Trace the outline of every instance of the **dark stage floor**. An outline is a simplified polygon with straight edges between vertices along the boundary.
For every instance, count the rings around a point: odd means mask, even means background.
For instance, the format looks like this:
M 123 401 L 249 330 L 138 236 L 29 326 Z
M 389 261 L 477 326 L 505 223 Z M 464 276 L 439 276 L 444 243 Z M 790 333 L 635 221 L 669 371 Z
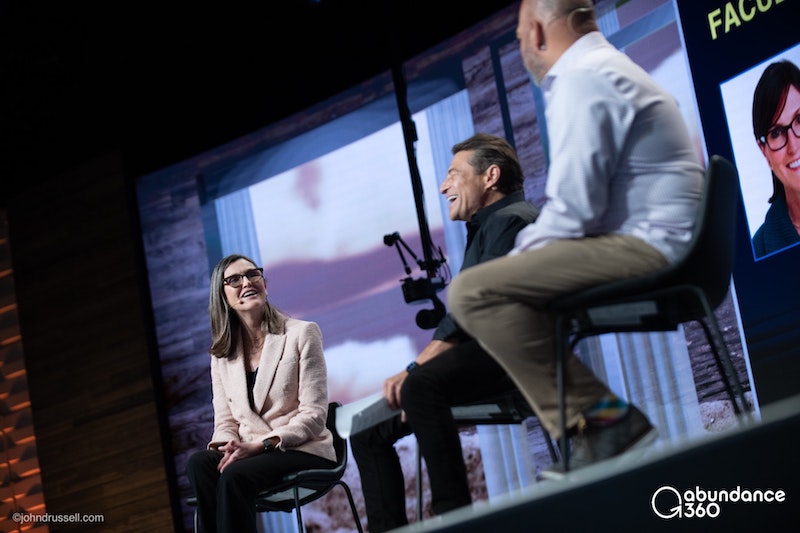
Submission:
M 398 530 L 404 533 L 418 532 L 499 533 L 544 531 L 598 531 L 631 532 L 672 531 L 679 532 L 800 531 L 800 396 L 764 407 L 760 415 L 760 421 L 737 427 L 724 433 L 672 448 L 664 446 L 636 459 L 617 464 L 608 462 L 575 472 L 566 480 L 540 483 L 521 493 L 488 503 L 483 503 Z

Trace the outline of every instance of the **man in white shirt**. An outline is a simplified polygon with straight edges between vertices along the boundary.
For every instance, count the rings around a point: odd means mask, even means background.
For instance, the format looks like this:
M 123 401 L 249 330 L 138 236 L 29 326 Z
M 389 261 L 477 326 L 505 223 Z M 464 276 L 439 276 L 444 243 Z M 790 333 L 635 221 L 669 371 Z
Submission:
M 646 72 L 613 47 L 598 30 L 591 0 L 522 0 L 517 33 L 525 66 L 545 94 L 550 156 L 545 203 L 537 220 L 518 234 L 515 248 L 507 255 L 463 272 L 452 281 L 448 296 L 451 312 L 461 327 L 480 341 L 514 380 L 552 437 L 560 437 L 554 358 L 555 341 L 553 318 L 544 308 L 558 296 L 603 283 L 656 271 L 684 257 L 694 229 L 704 173 L 674 98 L 657 85 Z M 572 441 L 571 468 L 578 468 L 620 454 L 655 438 L 655 430 L 641 411 L 621 400 L 576 357 L 569 357 L 567 391 L 567 428 Z

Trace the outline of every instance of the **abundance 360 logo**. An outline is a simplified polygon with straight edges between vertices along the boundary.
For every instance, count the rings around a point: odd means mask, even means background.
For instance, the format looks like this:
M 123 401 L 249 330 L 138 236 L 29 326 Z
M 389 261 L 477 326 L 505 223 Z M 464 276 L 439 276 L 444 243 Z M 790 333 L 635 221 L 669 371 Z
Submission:
M 753 490 L 743 489 L 739 486 L 734 489 L 721 489 L 707 490 L 696 486 L 692 489 L 688 489 L 681 492 L 670 486 L 662 486 L 653 493 L 651 500 L 651 508 L 656 515 L 663 519 L 682 518 L 713 518 L 719 516 L 721 510 L 720 503 L 784 503 L 786 495 L 784 490 L 762 489 Z

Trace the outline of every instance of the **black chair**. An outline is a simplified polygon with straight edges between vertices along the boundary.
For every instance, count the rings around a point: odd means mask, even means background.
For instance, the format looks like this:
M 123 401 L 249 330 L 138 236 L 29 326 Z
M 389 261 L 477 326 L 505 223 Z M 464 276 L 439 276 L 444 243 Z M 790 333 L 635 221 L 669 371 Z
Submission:
M 474 402 L 453 406 L 451 411 L 457 426 L 464 427 L 482 425 L 510 425 L 519 424 L 536 415 L 522 395 L 508 378 L 509 390 Z M 416 492 L 417 498 L 416 517 L 419 522 L 423 520 L 423 506 L 422 459 L 419 447 L 416 449 Z M 551 459 L 554 463 L 558 461 L 557 451 L 546 429 L 542 427 L 544 437 Z
M 622 332 L 673 331 L 684 322 L 697 321 L 701 324 L 712 351 L 723 382 L 737 415 L 748 409 L 743 389 L 713 311 L 724 301 L 728 292 L 733 268 L 739 188 L 736 168 L 728 161 L 716 155 L 710 158 L 694 235 L 687 256 L 677 263 L 652 274 L 591 287 L 555 300 L 549 306 L 556 319 L 556 376 L 559 399 L 561 439 L 560 448 L 564 471 L 569 471 L 569 453 L 566 434 L 565 381 L 565 358 L 582 338 L 606 333 Z
M 324 496 L 338 485 L 342 487 L 346 494 L 358 532 L 363 533 L 363 529 L 356 508 L 350 487 L 342 479 L 346 469 L 348 454 L 347 441 L 340 436 L 335 428 L 336 414 L 336 409 L 342 405 L 338 402 L 330 402 L 326 425 L 333 435 L 334 447 L 336 454 L 336 465 L 329 469 L 315 469 L 303 470 L 286 475 L 280 482 L 273 486 L 260 492 L 256 497 L 255 504 L 257 512 L 270 512 L 274 511 L 289 512 L 295 509 L 299 533 L 305 532 L 302 518 L 301 507 Z M 192 497 L 188 503 L 196 505 L 196 500 Z M 195 530 L 197 530 L 197 517 L 195 512 Z
M 299 471 L 285 476 L 281 482 L 275 486 L 261 492 L 256 499 L 256 510 L 260 512 L 278 511 L 289 512 L 296 510 L 299 533 L 305 532 L 301 511 L 302 506 L 320 498 L 326 494 L 337 485 L 341 486 L 346 493 L 356 526 L 359 533 L 363 531 L 350 488 L 342 479 L 346 469 L 348 456 L 347 441 L 340 436 L 336 430 L 335 424 L 336 418 L 336 409 L 342 405 L 338 402 L 330 402 L 326 426 L 333 435 L 336 458 L 336 466 L 331 469 L 314 469 Z

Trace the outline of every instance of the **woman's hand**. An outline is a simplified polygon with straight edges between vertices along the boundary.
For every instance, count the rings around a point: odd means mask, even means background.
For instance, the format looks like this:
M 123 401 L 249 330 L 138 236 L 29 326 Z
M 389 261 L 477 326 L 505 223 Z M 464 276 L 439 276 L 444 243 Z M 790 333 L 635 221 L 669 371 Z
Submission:
M 249 442 L 245 443 L 235 439 L 216 449 L 224 454 L 218 465 L 218 470 L 221 474 L 227 466 L 237 460 L 257 455 L 263 452 L 265 446 L 260 442 Z

